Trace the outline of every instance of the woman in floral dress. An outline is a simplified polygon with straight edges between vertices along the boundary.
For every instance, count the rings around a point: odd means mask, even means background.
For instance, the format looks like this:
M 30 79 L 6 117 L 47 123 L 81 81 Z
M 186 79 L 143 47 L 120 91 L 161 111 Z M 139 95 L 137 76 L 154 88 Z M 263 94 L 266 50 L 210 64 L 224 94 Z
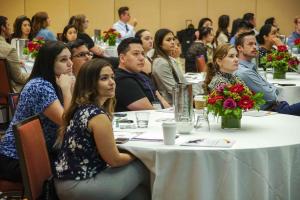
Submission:
M 107 200 L 112 199 L 150 199 L 149 185 L 149 175 L 145 166 L 132 155 L 126 152 L 120 152 L 117 147 L 114 139 L 111 120 L 114 106 L 115 86 L 114 73 L 109 63 L 101 59 L 93 59 L 83 65 L 78 74 L 70 107 L 66 112 L 64 116 L 64 125 L 61 127 L 56 145 L 62 148 L 55 163 L 56 167 L 56 178 L 55 183 L 58 195 L 60 199 L 80 200 L 83 199 L 95 200 L 103 199 Z

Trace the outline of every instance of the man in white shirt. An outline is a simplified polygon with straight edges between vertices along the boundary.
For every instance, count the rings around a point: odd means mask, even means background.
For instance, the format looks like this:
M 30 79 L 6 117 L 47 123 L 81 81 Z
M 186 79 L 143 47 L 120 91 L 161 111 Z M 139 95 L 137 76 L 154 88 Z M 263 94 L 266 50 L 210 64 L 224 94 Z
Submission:
M 120 7 L 118 10 L 119 20 L 120 18 L 120 20 L 116 22 L 113 26 L 113 28 L 117 30 L 121 35 L 121 40 L 126 39 L 124 38 L 134 37 L 135 33 L 134 28 L 136 27 L 137 23 L 136 19 L 135 21 L 134 19 L 133 26 L 127 23 L 129 22 L 131 17 L 129 12 L 129 8 L 127 7 Z

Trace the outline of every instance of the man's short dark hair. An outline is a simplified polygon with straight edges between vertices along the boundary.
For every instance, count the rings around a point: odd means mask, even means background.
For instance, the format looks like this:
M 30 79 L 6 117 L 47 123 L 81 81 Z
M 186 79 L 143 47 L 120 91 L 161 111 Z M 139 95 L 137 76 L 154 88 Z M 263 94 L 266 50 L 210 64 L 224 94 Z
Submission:
M 255 36 L 255 32 L 253 31 L 248 31 L 250 32 L 245 32 L 238 35 L 235 41 L 235 47 L 240 46 L 238 45 L 243 46 L 244 40 L 245 37 L 248 36 Z
M 125 14 L 126 11 L 129 11 L 129 9 L 126 5 L 125 7 L 121 7 L 118 9 L 118 13 L 119 17 L 124 14 Z
M 1 33 L 1 28 L 2 26 L 6 27 L 7 22 L 8 18 L 4 16 L 0 16 L 0 35 Z
M 67 46 L 70 50 L 73 55 L 72 49 L 73 50 L 75 48 L 77 48 L 84 45 L 87 46 L 84 41 L 80 39 L 75 39 L 77 40 L 69 42 L 68 41 Z
M 127 38 L 121 41 L 121 42 L 118 46 L 117 48 L 118 56 L 120 56 L 120 54 L 126 54 L 129 50 L 129 45 L 132 44 L 141 44 L 142 46 L 142 42 L 139 38 L 131 37 L 129 38 Z

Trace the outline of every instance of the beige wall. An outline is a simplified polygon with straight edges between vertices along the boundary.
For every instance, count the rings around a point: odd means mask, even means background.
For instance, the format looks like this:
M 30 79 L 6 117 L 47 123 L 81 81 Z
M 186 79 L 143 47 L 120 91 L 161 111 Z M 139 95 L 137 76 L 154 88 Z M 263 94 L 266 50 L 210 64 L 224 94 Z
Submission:
M 214 28 L 217 28 L 217 19 L 222 14 L 229 14 L 232 20 L 238 17 L 241 17 L 244 12 L 252 12 L 256 13 L 258 29 L 263 24 L 264 20 L 268 17 L 274 16 L 277 20 L 282 34 L 289 34 L 294 28 L 292 21 L 295 16 L 300 14 L 299 0 L 206 0 L 83 0 L 53 0 L 49 1 L 31 0 L 0 0 L 0 11 L 1 15 L 7 16 L 11 25 L 18 15 L 24 14 L 30 17 L 35 13 L 39 11 L 47 11 L 52 21 L 50 29 L 55 32 L 62 32 L 64 26 L 67 24 L 69 17 L 75 14 L 85 14 L 88 18 L 90 22 L 87 32 L 92 35 L 93 29 L 98 28 L 102 30 L 107 30 L 118 19 L 117 10 L 120 6 L 129 6 L 132 18 L 136 18 L 138 21 L 137 29 L 146 28 L 154 33 L 159 28 L 169 28 L 174 31 L 185 28 L 186 24 L 186 20 L 192 20 L 193 24 L 197 27 L 198 21 L 203 17 L 210 17 L 214 22 Z

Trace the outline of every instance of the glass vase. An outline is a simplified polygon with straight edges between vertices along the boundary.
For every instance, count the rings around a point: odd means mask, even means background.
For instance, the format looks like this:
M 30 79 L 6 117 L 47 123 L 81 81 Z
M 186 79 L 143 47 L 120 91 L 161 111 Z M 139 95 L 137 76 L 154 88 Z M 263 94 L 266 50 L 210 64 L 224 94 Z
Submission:
M 277 68 L 273 68 L 273 79 L 286 79 L 286 72 L 285 71 L 277 70 Z
M 241 117 L 243 116 L 237 117 L 233 115 L 228 115 L 226 116 L 222 116 L 221 121 L 221 128 L 224 129 L 240 129 L 241 127 Z

